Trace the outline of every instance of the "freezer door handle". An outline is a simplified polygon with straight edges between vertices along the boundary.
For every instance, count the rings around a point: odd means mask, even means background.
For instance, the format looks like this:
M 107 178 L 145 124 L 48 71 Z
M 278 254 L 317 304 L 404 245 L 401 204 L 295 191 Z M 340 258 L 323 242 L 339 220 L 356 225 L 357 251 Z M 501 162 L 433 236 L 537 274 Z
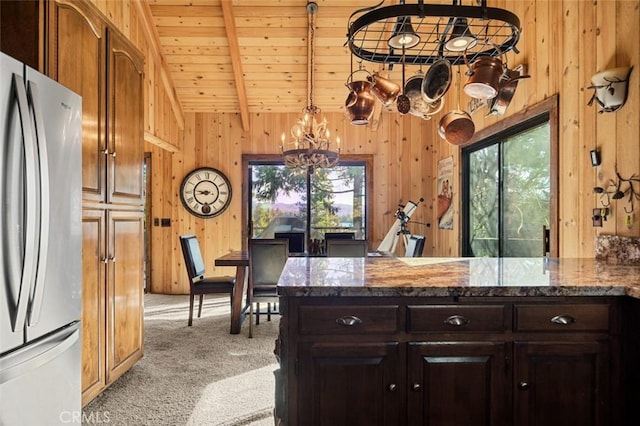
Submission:
M 35 124 L 36 138 L 33 140 L 37 143 L 38 163 L 37 174 L 39 178 L 37 182 L 39 189 L 36 193 L 40 195 L 39 212 L 38 220 L 40 224 L 39 228 L 40 232 L 39 239 L 39 255 L 36 260 L 37 262 L 37 270 L 34 285 L 33 298 L 29 312 L 28 323 L 30 327 L 38 323 L 41 310 L 44 293 L 47 259 L 48 253 L 50 206 L 50 192 L 48 174 L 49 167 L 48 160 L 46 134 L 44 126 L 44 119 L 37 84 L 29 80 L 28 85 L 28 98 L 30 102 L 33 114 L 33 119 Z
M 75 327 L 71 327 L 36 344 L 32 344 L 29 348 L 7 355 L 1 359 L 2 363 L 0 366 L 0 384 L 3 384 L 11 380 L 43 365 L 57 358 L 75 344 L 80 338 L 80 332 L 79 323 Z
M 25 175 L 26 186 L 25 197 L 25 209 L 26 221 L 23 223 L 21 218 L 9 218 L 9 223 L 22 223 L 24 231 L 24 253 L 22 261 L 22 269 L 14 321 L 11 328 L 13 332 L 21 330 L 25 323 L 31 287 L 34 280 L 36 255 L 35 236 L 37 218 L 36 189 L 36 175 L 34 170 L 35 156 L 35 145 L 32 124 L 29 118 L 28 104 L 24 81 L 21 76 L 14 74 L 12 81 L 16 95 L 21 123 L 21 127 L 24 143 L 24 150 L 26 166 Z M 15 212 L 11 208 L 9 214 Z M 13 279 L 18 280 L 14 274 Z

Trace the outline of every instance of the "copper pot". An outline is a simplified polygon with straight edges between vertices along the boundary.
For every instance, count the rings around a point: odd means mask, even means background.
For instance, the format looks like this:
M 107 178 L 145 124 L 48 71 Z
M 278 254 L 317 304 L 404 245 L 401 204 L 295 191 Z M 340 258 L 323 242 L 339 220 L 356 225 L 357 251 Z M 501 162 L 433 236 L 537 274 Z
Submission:
M 401 86 L 391 80 L 381 76 L 376 72 L 366 78 L 372 84 L 371 91 L 384 106 L 388 106 L 395 102 L 400 93 L 401 89 Z
M 500 58 L 487 56 L 479 56 L 471 66 L 469 78 L 463 89 L 467 95 L 473 98 L 485 100 L 493 98 L 497 95 L 499 89 L 501 77 L 505 71 L 503 63 Z
M 346 112 L 352 124 L 357 125 L 367 125 L 373 113 L 376 99 L 371 90 L 372 84 L 368 81 L 361 80 L 359 81 L 352 81 L 346 85 L 349 88 L 350 92 L 345 103 Z
M 460 145 L 469 141 L 475 132 L 475 126 L 470 116 L 466 111 L 458 110 L 451 110 L 440 119 L 438 132 L 441 137 L 451 144 L 456 145 Z

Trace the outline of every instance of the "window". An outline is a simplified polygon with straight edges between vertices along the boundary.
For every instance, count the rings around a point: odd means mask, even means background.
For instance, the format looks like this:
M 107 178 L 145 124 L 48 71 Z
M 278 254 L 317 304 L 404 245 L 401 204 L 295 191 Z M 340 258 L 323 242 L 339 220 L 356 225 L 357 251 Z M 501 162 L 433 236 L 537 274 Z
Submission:
M 367 189 L 368 169 L 366 161 L 343 161 L 336 167 L 329 169 L 317 169 L 311 174 L 292 170 L 284 166 L 280 160 L 254 160 L 248 159 L 249 201 L 248 214 L 250 238 L 273 238 L 275 233 L 292 232 L 304 232 L 308 240 L 324 240 L 325 232 L 354 232 L 357 239 L 367 239 Z
M 554 237 L 557 233 L 556 226 L 555 200 L 557 159 L 554 134 L 557 127 L 556 115 L 545 111 L 541 113 L 525 115 L 513 118 L 509 126 L 499 126 L 499 131 L 489 132 L 462 150 L 462 180 L 463 190 L 462 211 L 463 255 L 481 257 L 537 257 L 546 252 L 556 255 L 557 249 L 546 248 L 548 240 L 545 229 L 554 230 Z

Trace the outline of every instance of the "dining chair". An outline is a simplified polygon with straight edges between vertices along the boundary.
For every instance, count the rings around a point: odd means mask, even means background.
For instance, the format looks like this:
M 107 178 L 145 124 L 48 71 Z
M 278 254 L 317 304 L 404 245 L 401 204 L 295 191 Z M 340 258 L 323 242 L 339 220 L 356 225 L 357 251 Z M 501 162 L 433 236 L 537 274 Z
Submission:
M 279 314 L 278 310 L 271 312 L 271 303 L 277 306 L 278 301 L 277 288 L 277 284 L 288 257 L 289 251 L 289 239 L 249 239 L 249 284 L 248 291 L 250 319 L 249 337 L 253 337 L 253 318 L 255 313 L 255 323 L 259 326 L 260 310 L 260 303 L 265 301 L 268 305 L 266 314 L 269 321 L 272 314 Z M 254 302 L 256 305 L 256 312 L 253 308 Z
M 230 305 L 232 300 L 235 283 L 235 278 L 230 276 L 205 277 L 206 268 L 202 256 L 198 240 L 194 235 L 182 235 L 179 237 L 190 285 L 190 300 L 188 326 L 192 325 L 194 301 L 195 295 L 199 296 L 198 318 L 201 317 L 203 298 L 205 294 L 219 294 L 228 293 L 230 296 Z
M 305 232 L 274 232 L 274 239 L 288 239 L 289 245 L 289 253 L 295 255 L 305 254 L 305 246 L 306 236 Z
M 330 239 L 326 240 L 327 248 L 327 257 L 366 257 L 368 253 L 367 240 L 334 239 Z
M 419 235 L 410 235 L 408 239 L 407 247 L 406 248 L 405 257 L 421 257 L 423 252 L 425 241 L 425 236 Z

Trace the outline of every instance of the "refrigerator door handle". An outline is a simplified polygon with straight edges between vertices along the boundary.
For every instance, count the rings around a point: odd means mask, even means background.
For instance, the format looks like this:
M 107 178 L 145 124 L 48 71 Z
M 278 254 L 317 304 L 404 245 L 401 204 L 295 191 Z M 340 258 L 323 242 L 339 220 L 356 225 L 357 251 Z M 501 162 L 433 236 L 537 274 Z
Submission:
M 78 324 L 74 327 L 68 328 L 59 333 L 48 338 L 38 344 L 34 344 L 27 349 L 17 354 L 12 354 L 5 357 L 0 373 L 0 385 L 9 381 L 41 366 L 55 359 L 71 347 L 80 337 L 80 330 Z
M 17 99 L 24 144 L 25 161 L 26 165 L 25 170 L 26 189 L 25 194 L 25 207 L 26 221 L 19 220 L 10 222 L 23 224 L 24 252 L 21 281 L 19 289 L 15 319 L 12 326 L 14 332 L 23 328 L 25 323 L 30 292 L 34 279 L 36 255 L 35 238 L 37 218 L 36 175 L 34 168 L 35 158 L 35 144 L 32 125 L 29 116 L 28 103 L 24 81 L 21 76 L 13 74 L 13 83 Z
M 36 143 L 38 158 L 37 170 L 39 189 L 36 193 L 40 195 L 39 206 L 39 215 L 38 220 L 40 223 L 40 234 L 37 243 L 39 255 L 35 260 L 37 263 L 37 268 L 33 292 L 33 297 L 29 314 L 28 321 L 29 327 L 38 323 L 41 310 L 44 293 L 46 271 L 45 270 L 47 263 L 50 220 L 50 192 L 48 174 L 49 166 L 48 162 L 47 145 L 44 123 L 44 121 L 37 83 L 30 81 L 28 83 L 28 98 L 31 104 L 35 126 L 35 135 L 34 142 Z

